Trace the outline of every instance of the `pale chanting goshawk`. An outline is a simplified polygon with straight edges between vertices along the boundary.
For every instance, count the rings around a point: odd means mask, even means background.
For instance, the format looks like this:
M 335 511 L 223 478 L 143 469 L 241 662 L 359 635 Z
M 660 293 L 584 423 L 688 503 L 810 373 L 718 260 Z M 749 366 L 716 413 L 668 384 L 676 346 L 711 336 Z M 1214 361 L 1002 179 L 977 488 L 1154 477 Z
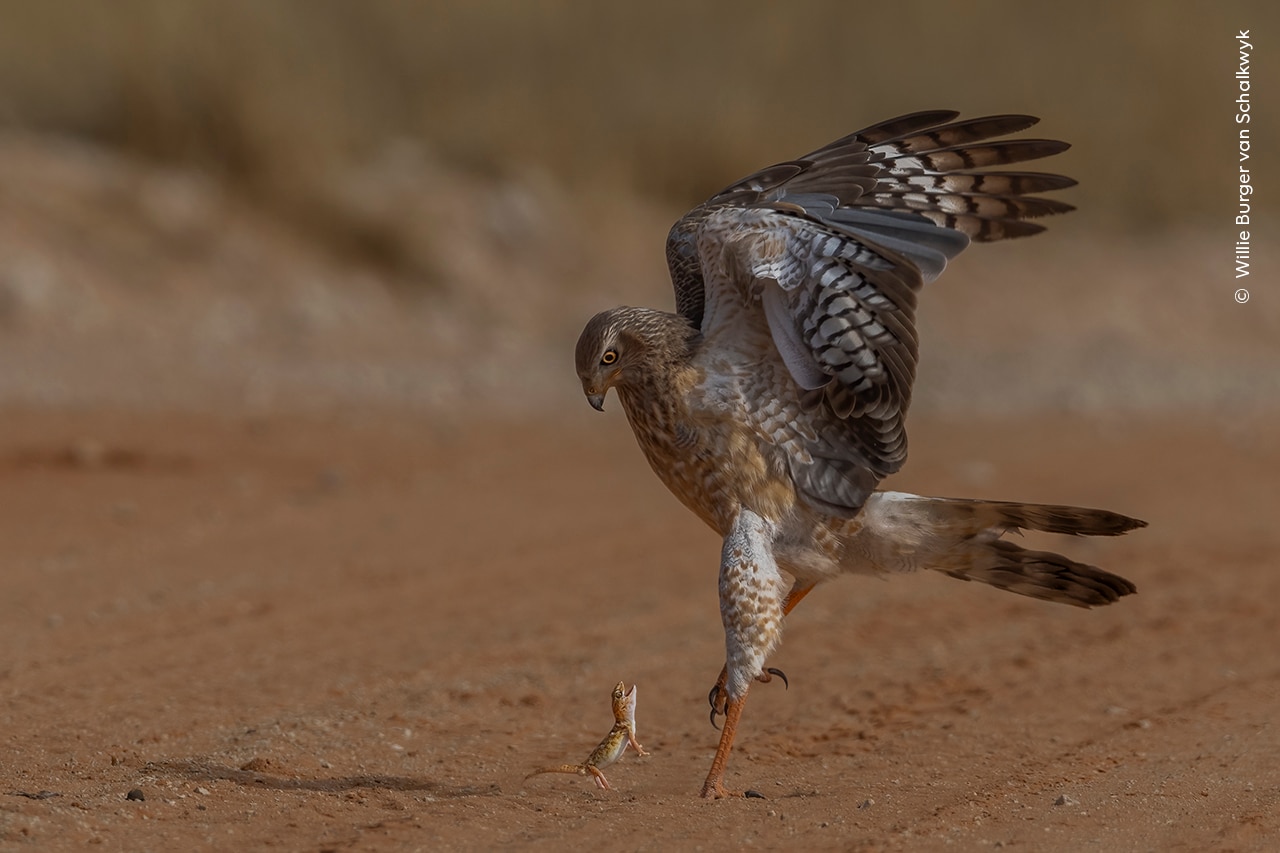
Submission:
M 1027 529 L 1066 534 L 1118 535 L 1145 523 L 1110 511 L 1072 507 L 925 497 L 875 489 L 883 478 L 900 469 L 907 457 L 905 422 L 919 355 L 914 311 L 918 292 L 970 243 L 1031 235 L 1044 229 L 1030 219 L 1072 210 L 1067 203 L 1037 195 L 1075 184 L 1063 175 L 984 169 L 1041 158 L 1066 150 L 1062 141 L 1000 138 L 1036 124 L 1034 116 L 1004 115 L 958 121 L 955 111 L 931 111 L 901 116 L 850 134 L 798 159 L 768 167 L 724 189 L 680 219 L 668 234 L 667 257 L 675 289 L 676 313 L 627 306 L 602 312 L 588 322 L 576 346 L 576 369 L 591 405 L 600 410 L 607 390 L 615 388 L 638 442 L 654 471 L 683 503 L 724 538 L 718 592 L 726 638 L 726 666 L 711 694 L 712 718 L 724 713 L 724 729 L 702 795 L 725 797 L 724 771 L 750 684 L 780 673 L 765 666 L 789 610 L 818 584 L 845 573 L 887 574 L 927 568 L 1044 600 L 1084 607 L 1108 604 L 1136 590 L 1128 580 L 1054 553 L 1029 550 L 1001 539 L 1007 532 Z

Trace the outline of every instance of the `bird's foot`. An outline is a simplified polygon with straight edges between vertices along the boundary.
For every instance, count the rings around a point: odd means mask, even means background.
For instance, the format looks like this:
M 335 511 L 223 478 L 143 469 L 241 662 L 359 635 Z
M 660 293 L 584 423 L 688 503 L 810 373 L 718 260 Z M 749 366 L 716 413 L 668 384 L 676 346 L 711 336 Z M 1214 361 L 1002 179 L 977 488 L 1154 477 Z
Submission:
M 713 783 L 709 782 L 704 785 L 701 794 L 701 798 L 708 799 L 743 798 L 750 799 L 754 798 L 767 799 L 764 795 L 754 790 L 749 789 L 740 792 L 727 789 L 719 782 Z
M 705 783 L 700 796 L 705 799 L 743 798 L 744 792 L 731 791 L 725 788 L 721 780 L 714 781 L 709 780 Z
M 714 728 L 719 729 L 716 717 L 725 715 L 728 701 L 728 694 L 726 688 L 728 674 L 726 666 L 721 672 L 716 682 L 709 692 L 708 697 L 710 708 L 710 722 Z M 784 672 L 776 668 L 766 668 L 760 675 L 756 676 L 756 680 L 765 683 L 771 682 L 774 676 L 780 677 L 784 684 L 784 689 L 789 689 L 789 682 Z

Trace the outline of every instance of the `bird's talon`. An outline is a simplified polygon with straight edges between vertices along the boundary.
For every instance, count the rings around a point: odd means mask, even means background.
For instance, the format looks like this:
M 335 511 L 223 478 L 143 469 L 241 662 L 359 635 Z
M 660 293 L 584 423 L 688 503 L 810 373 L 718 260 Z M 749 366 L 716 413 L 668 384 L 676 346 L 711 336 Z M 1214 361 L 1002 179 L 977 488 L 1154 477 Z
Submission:
M 710 719 L 713 728 L 720 730 L 715 718 L 726 713 L 727 697 L 725 691 L 726 671 L 722 670 L 721 674 L 709 692 L 707 698 L 711 708 Z
M 785 689 L 789 689 L 789 682 L 784 672 L 776 668 L 767 668 L 756 677 L 756 680 L 766 684 L 771 681 L 773 676 L 777 676 L 783 680 Z
M 764 795 L 754 790 L 749 789 L 744 791 L 743 798 L 752 798 L 767 799 Z

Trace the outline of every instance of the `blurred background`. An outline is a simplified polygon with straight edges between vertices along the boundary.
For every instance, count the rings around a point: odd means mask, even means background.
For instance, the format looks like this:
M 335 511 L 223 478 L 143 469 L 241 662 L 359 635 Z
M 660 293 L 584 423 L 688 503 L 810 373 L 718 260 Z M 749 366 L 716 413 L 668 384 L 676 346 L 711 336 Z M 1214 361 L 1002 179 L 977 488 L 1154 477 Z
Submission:
M 329 849 L 575 847 L 617 837 L 780 847 L 927 849 L 969 843 L 1033 849 L 1276 849 L 1278 772 L 1280 418 L 1280 2 L 1142 0 L 866 2 L 862 0 L 508 0 L 0 0 L 0 845 L 38 849 Z M 724 651 L 713 572 L 721 545 L 650 476 L 612 396 L 602 417 L 585 404 L 572 362 L 575 340 L 592 313 L 620 304 L 673 307 L 663 242 L 686 209 L 746 174 L 890 117 L 928 108 L 1041 116 L 1031 135 L 1070 141 L 1070 151 L 1027 167 L 1074 176 L 1080 185 L 1054 194 L 1078 207 L 1033 238 L 970 247 L 919 299 L 921 362 L 911 409 L 912 461 L 886 488 L 1105 507 L 1148 519 L 1151 528 L 1116 542 L 1073 541 L 1064 551 L 1134 578 L 1142 595 L 1087 617 L 935 576 L 833 586 L 802 609 L 777 660 L 798 686 L 759 691 L 730 778 L 774 780 L 775 814 L 682 807 L 714 742 L 704 695 Z M 621 767 L 615 808 L 580 779 L 528 790 L 516 787 L 531 767 L 583 755 L 602 733 L 603 698 L 618 678 L 644 683 L 642 738 L 656 756 Z M 1253 31 L 1252 275 L 1236 280 L 1238 29 Z
M 1050 3 L 654 2 L 644 3 L 175 0 L 3 2 L 0 17 L 0 402 L 330 406 L 374 400 L 447 410 L 461 399 L 524 409 L 577 398 L 569 353 L 588 315 L 617 302 L 670 306 L 662 247 L 668 225 L 693 203 L 759 166 L 796 156 L 861 126 L 914 109 L 955 108 L 967 115 L 1023 111 L 1043 117 L 1034 134 L 1070 140 L 1072 150 L 1038 167 L 1075 176 L 1081 185 L 1060 195 L 1080 208 L 1034 240 L 972 248 L 921 301 L 924 352 L 917 405 L 931 409 L 1248 409 L 1280 399 L 1276 266 L 1279 126 L 1274 53 L 1264 34 L 1280 31 L 1276 4 Z M 1255 31 L 1253 275 L 1234 279 L 1237 29 Z M 1239 283 L 1251 288 L 1247 305 L 1231 298 Z

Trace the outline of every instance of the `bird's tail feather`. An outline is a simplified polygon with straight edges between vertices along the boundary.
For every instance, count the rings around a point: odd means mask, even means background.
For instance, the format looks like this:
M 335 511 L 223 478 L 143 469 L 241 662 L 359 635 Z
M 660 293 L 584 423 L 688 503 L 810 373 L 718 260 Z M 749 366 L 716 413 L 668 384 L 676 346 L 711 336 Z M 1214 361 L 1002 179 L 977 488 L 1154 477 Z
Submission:
M 1136 591 L 1136 586 L 1127 579 L 1090 565 L 1076 562 L 1067 557 L 1051 552 L 1029 550 L 1009 542 L 998 540 L 961 549 L 954 555 L 966 565 L 956 568 L 941 568 L 950 577 L 983 582 L 998 588 L 1039 599 L 1082 607 L 1090 607 L 1108 604 Z
M 873 543 L 870 555 L 880 568 L 891 571 L 918 568 L 934 569 L 960 579 L 978 581 L 1022 595 L 1082 607 L 1109 604 L 1137 590 L 1129 580 L 1052 552 L 1031 550 L 1001 539 L 1004 534 L 1025 529 L 1072 535 L 1113 536 L 1146 526 L 1145 522 L 1110 511 L 1079 507 L 923 497 L 893 492 L 879 492 L 868 501 L 864 514 L 863 541 Z

